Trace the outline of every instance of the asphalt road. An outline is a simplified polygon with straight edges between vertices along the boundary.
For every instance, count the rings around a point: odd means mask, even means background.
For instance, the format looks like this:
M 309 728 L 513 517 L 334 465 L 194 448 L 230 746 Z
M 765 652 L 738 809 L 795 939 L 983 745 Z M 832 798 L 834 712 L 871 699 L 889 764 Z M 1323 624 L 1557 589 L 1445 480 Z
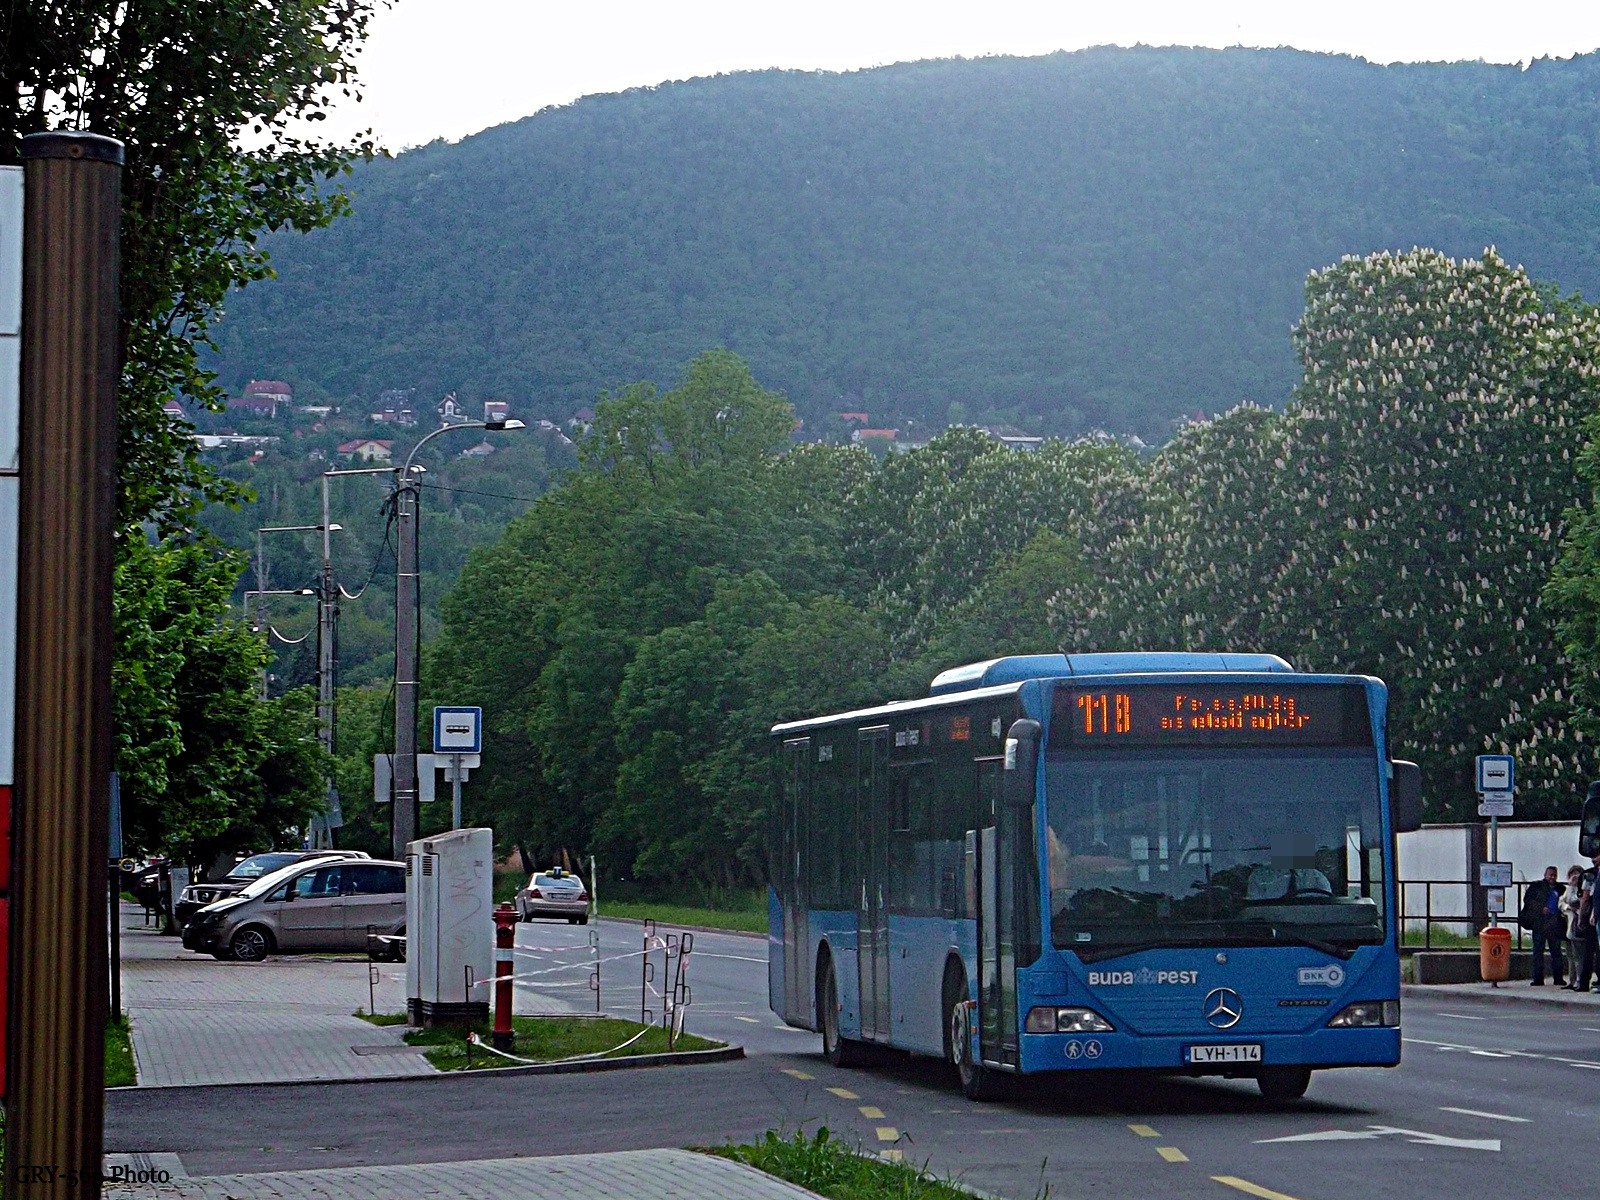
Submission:
M 432 1161 L 717 1143 L 823 1124 L 868 1148 L 893 1150 L 988 1191 L 1012 1198 L 1099 1196 L 1175 1197 L 1279 1194 L 1300 1200 L 1440 1194 L 1458 1200 L 1562 1193 L 1590 1178 L 1600 1116 L 1600 1010 L 1409 998 L 1404 1009 L 1405 1061 L 1398 1069 L 1319 1072 L 1305 1101 L 1275 1106 L 1262 1101 L 1251 1083 L 1086 1075 L 1037 1083 L 1006 1102 L 974 1105 L 960 1096 L 934 1061 L 899 1058 L 859 1071 L 834 1070 L 821 1061 L 814 1036 L 778 1031 L 766 1007 L 760 940 L 696 934 L 689 1028 L 715 1036 L 738 1035 L 751 1053 L 745 1061 L 700 1067 L 558 1077 L 473 1077 L 413 1082 L 117 1093 L 108 1098 L 107 1149 L 179 1152 L 192 1174 Z M 560 963 L 587 930 L 525 925 L 518 973 Z M 605 955 L 638 946 L 639 928 L 616 925 L 601 945 Z M 613 1001 L 622 1009 L 630 1000 L 624 987 Z M 637 976 L 630 999 L 637 1016 Z

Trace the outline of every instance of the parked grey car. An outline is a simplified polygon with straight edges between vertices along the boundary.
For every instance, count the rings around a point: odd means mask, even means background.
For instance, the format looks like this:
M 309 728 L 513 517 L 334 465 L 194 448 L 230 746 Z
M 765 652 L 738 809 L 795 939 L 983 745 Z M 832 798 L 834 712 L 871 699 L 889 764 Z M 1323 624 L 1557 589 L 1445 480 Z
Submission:
M 332 862 L 322 860 L 287 867 L 259 879 L 236 895 L 200 909 L 183 931 L 183 945 L 189 949 L 243 962 L 256 962 L 273 953 L 366 951 L 369 927 L 381 935 L 400 934 L 405 926 L 405 867 L 399 862 L 375 860 Z
M 181 930 L 201 908 L 239 893 L 252 882 L 267 874 L 287 866 L 315 859 L 370 859 L 366 852 L 339 850 L 314 851 L 269 851 L 248 856 L 235 864 L 225 877 L 193 884 L 185 888 L 173 905 L 173 921 Z

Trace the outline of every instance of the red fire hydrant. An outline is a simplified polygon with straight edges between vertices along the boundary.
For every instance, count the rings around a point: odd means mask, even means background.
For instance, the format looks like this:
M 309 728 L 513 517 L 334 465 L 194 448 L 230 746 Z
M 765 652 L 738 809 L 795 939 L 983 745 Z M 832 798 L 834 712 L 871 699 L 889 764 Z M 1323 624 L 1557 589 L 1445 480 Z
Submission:
M 496 931 L 495 970 L 495 1014 L 492 1043 L 495 1049 L 510 1053 L 515 1043 L 512 1019 L 514 934 L 517 921 L 517 914 L 510 903 L 502 903 L 493 913 Z

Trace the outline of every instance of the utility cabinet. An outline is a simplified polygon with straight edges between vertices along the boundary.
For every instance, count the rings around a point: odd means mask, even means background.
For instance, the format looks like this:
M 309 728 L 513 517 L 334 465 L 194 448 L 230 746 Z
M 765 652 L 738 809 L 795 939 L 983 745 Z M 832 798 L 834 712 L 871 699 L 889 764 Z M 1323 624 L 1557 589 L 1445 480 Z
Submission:
M 408 843 L 406 861 L 408 1023 L 415 1026 L 474 1022 L 488 1019 L 493 962 L 494 925 L 492 915 L 493 835 L 486 827 L 450 831 Z

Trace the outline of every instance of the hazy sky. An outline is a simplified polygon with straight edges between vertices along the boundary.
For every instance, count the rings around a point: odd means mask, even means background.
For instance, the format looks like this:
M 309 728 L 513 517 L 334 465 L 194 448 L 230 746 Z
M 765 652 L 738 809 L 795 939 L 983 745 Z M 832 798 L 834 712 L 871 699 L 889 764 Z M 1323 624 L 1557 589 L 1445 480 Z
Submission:
M 931 57 L 1032 54 L 1104 44 L 1295 46 L 1302 49 L 1351 53 L 1379 62 L 1474 59 L 1520 63 L 1539 56 L 1570 56 L 1600 47 L 1600 0 L 1018 0 L 615 0 L 399 0 L 377 18 L 361 63 L 366 100 L 340 110 L 325 129 L 336 134 L 372 127 L 392 151 L 440 138 L 452 139 L 588 94 L 730 71 L 771 67 L 842 70 Z

